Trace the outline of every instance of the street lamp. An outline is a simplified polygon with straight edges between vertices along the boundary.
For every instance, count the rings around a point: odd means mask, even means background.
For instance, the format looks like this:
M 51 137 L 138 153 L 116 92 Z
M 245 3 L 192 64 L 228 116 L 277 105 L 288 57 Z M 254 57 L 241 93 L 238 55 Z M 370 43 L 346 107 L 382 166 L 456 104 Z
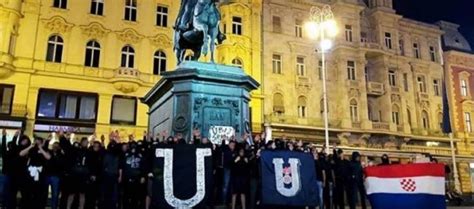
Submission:
M 328 5 L 326 5 L 321 8 L 319 7 L 313 6 L 310 11 L 310 21 L 305 24 L 306 29 L 308 37 L 318 42 L 317 50 L 321 53 L 322 69 L 323 91 L 323 96 L 324 120 L 326 153 L 329 154 L 330 153 L 329 144 L 328 109 L 327 96 L 326 75 L 326 71 L 325 54 L 333 45 L 332 39 L 337 35 L 337 27 L 331 7 Z

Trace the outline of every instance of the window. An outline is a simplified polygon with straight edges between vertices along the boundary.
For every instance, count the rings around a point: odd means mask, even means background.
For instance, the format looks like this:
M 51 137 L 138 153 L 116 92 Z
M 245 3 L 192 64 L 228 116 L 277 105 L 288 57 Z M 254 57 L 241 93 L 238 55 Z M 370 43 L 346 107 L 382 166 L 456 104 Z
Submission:
M 301 118 L 305 118 L 307 115 L 306 105 L 307 107 L 306 102 L 307 102 L 305 97 L 304 96 L 300 96 L 298 99 L 298 116 Z
M 369 101 L 367 106 L 368 112 L 368 117 L 369 121 L 375 121 L 374 108 L 372 103 L 370 102 Z
M 124 0 L 126 1 L 125 6 L 125 14 L 124 19 L 128 21 L 136 21 L 137 17 L 137 1 L 135 0 Z
M 244 34 L 242 32 L 242 18 L 240 17 L 233 17 L 232 20 L 232 33 L 236 35 L 240 35 Z
M 162 51 L 156 51 L 154 55 L 153 63 L 153 74 L 156 75 L 162 75 L 160 74 L 166 71 L 166 67 L 167 63 L 166 54 Z
M 40 90 L 40 92 L 38 95 L 38 105 L 37 116 L 40 118 L 51 118 L 63 120 L 96 120 L 97 110 L 97 95 L 77 92 L 67 92 L 52 90 Z
M 352 122 L 357 122 L 359 121 L 358 114 L 358 108 L 357 101 L 353 99 L 353 100 L 350 101 L 350 110 L 351 118 Z
M 467 81 L 463 79 L 462 81 L 461 79 L 461 96 L 466 97 L 468 96 L 468 88 Z
M 46 61 L 50 62 L 54 62 L 59 63 L 62 61 L 63 43 L 63 39 L 60 36 L 56 35 L 52 35 L 48 40 L 47 53 L 46 57 Z
M 134 50 L 131 46 L 126 46 L 122 48 L 121 63 L 121 67 L 128 68 L 134 68 L 134 59 L 135 55 Z
M 167 27 L 168 25 L 168 8 L 163 6 L 157 6 L 157 20 L 156 25 L 162 27 Z
M 364 75 L 366 83 L 368 83 L 370 81 L 369 68 L 366 66 L 365 65 L 364 71 Z
M 282 57 L 281 55 L 273 54 L 272 59 L 272 65 L 273 73 L 276 74 L 282 74 Z
M 349 42 L 352 42 L 353 40 L 353 30 L 351 25 L 345 25 L 345 40 Z
M 100 55 L 100 45 L 98 42 L 94 41 L 89 41 L 86 46 L 85 65 L 85 66 L 92 67 L 99 67 Z
M 417 78 L 418 88 L 419 92 L 426 93 L 425 77 L 423 76 L 418 76 Z
M 408 80 L 408 75 L 409 74 L 405 73 L 403 75 L 403 81 L 404 89 L 407 93 L 409 91 Z
M 465 112 L 465 116 L 466 130 L 468 133 L 472 133 L 472 129 L 471 116 L 469 112 Z
M 399 42 L 399 46 L 400 54 L 404 56 L 405 54 L 405 49 L 404 40 L 400 39 Z
M 415 58 L 420 59 L 421 57 L 420 51 L 418 43 L 413 43 L 413 50 L 414 56 Z
M 275 93 L 273 97 L 273 111 L 274 115 L 283 115 L 285 111 L 284 104 L 284 100 L 283 95 L 279 93 Z
M 295 36 L 299 38 L 302 38 L 303 30 L 302 21 L 297 19 L 295 22 Z
M 14 86 L 10 85 L 0 85 L 0 114 L 11 114 L 12 110 L 12 106 L 14 93 Z
M 431 46 L 429 47 L 430 53 L 430 57 L 431 61 L 436 62 L 437 60 L 435 47 Z
M 305 58 L 303 57 L 297 57 L 297 61 L 296 65 L 297 75 L 301 76 L 305 76 L 306 75 L 305 70 Z
M 392 38 L 391 33 L 386 32 L 385 35 L 385 45 L 388 49 L 392 49 Z
M 112 104 L 111 123 L 114 124 L 125 124 L 134 125 L 136 120 L 136 110 L 137 102 L 136 98 L 124 97 L 118 96 L 114 96 L 113 99 Z
M 433 87 L 434 95 L 436 96 L 440 96 L 440 83 L 439 85 L 440 81 L 436 79 L 434 80 L 433 81 Z
M 399 107 L 397 105 L 393 105 L 392 108 L 392 122 L 397 125 L 400 125 L 400 118 Z
M 237 66 L 235 67 L 243 68 L 243 62 L 240 60 L 242 59 L 236 58 L 232 60 L 232 65 Z
M 429 129 L 429 117 L 427 112 L 426 111 L 422 111 L 422 124 L 424 129 Z
M 102 16 L 103 14 L 104 4 L 104 0 L 92 0 L 91 5 L 90 13 L 95 15 L 99 15 Z
M 318 61 L 318 74 L 319 80 L 322 80 L 323 79 L 323 75 L 322 68 L 323 63 L 320 59 L 320 61 Z
M 396 86 L 396 75 L 395 71 L 391 70 L 389 72 L 389 82 L 390 86 Z
M 353 61 L 347 61 L 347 70 L 348 80 L 356 80 L 356 75 L 355 62 Z
M 365 32 L 361 32 L 361 42 L 363 43 L 367 43 L 368 42 L 367 33 Z
M 281 18 L 278 16 L 273 16 L 272 20 L 273 26 L 273 32 L 277 33 L 281 33 L 282 31 L 281 22 Z
M 53 7 L 64 9 L 68 8 L 67 7 L 67 0 L 54 0 L 53 5 Z

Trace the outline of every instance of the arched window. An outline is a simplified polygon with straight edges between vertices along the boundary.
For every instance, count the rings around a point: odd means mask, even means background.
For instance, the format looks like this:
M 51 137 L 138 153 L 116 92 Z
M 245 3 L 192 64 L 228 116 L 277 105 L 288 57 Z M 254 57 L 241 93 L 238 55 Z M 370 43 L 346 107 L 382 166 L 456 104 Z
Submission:
M 285 110 L 284 105 L 284 99 L 283 95 L 279 93 L 275 93 L 273 97 L 273 111 L 274 115 L 280 115 L 284 114 Z
M 298 116 L 301 118 L 305 118 L 307 115 L 307 110 L 306 108 L 307 104 L 306 104 L 307 102 L 306 97 L 302 96 L 301 95 L 298 99 Z
M 62 61 L 63 45 L 63 40 L 60 36 L 56 35 L 52 35 L 48 40 L 47 53 L 46 57 L 46 61 L 50 62 L 54 62 L 59 63 Z
M 357 122 L 359 121 L 358 112 L 358 105 L 356 100 L 354 99 L 353 98 L 350 102 L 350 110 L 351 118 L 352 122 Z
M 166 54 L 162 51 L 156 51 L 154 55 L 154 59 L 153 74 L 157 75 L 161 75 L 161 73 L 166 71 Z
M 422 127 L 425 129 L 429 129 L 429 116 L 427 112 L 426 111 L 422 111 Z
M 101 49 L 100 45 L 97 41 L 93 40 L 87 43 L 86 48 L 85 62 L 85 66 L 92 67 L 99 67 L 100 55 L 100 49 Z
M 400 111 L 399 106 L 394 104 L 393 106 L 392 104 L 392 122 L 397 125 L 400 125 Z
M 235 67 L 243 68 L 243 62 L 240 60 L 242 59 L 236 58 L 232 60 L 232 65 L 237 66 Z
M 130 46 L 127 45 L 122 48 L 121 57 L 121 67 L 128 68 L 134 68 L 134 61 L 135 53 L 134 49 Z

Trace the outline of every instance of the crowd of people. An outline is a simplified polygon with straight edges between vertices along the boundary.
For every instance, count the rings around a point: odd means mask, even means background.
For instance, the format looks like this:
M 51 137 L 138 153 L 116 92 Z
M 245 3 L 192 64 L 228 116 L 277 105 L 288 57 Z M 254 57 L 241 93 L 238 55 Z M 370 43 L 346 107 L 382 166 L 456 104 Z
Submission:
M 13 140 L 7 143 L 5 129 L 2 133 L 2 144 L 3 172 L 5 179 L 3 201 L 4 209 L 43 209 L 48 205 L 53 209 L 93 209 L 97 208 L 108 209 L 149 209 L 151 200 L 151 180 L 154 176 L 151 170 L 151 161 L 153 157 L 153 146 L 160 144 L 211 144 L 207 138 L 201 138 L 198 130 L 193 131 L 192 139 L 187 141 L 179 134 L 175 136 L 167 136 L 165 132 L 153 138 L 145 133 L 143 139 L 136 140 L 131 134 L 126 140 L 121 140 L 118 131 L 112 132 L 109 136 L 107 147 L 105 136 L 84 138 L 77 141 L 73 139 L 73 134 L 59 132 L 44 139 L 39 137 L 30 138 L 19 131 L 14 135 Z M 346 204 L 354 209 L 357 203 L 366 208 L 366 197 L 361 156 L 358 152 L 353 152 L 351 156 L 346 157 L 344 151 L 335 147 L 332 153 L 326 153 L 324 148 L 318 148 L 308 143 L 283 139 L 264 141 L 264 135 L 252 137 L 248 135 L 241 140 L 227 139 L 220 145 L 213 145 L 213 194 L 211 195 L 209 209 L 219 204 L 234 209 L 238 206 L 243 209 L 267 208 L 261 204 L 259 158 L 262 150 L 287 150 L 311 154 L 314 158 L 316 177 L 318 182 L 320 209 L 343 209 Z M 389 164 L 388 155 L 383 155 L 382 164 Z M 17 198 L 19 193 L 21 198 Z

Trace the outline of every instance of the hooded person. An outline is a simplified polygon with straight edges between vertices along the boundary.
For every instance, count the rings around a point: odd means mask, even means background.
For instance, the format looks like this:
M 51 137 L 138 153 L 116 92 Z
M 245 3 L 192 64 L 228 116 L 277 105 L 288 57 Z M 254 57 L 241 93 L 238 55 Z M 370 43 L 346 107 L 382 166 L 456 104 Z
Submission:
M 334 187 L 334 193 L 333 195 L 334 201 L 333 201 L 336 209 L 345 209 L 345 199 L 349 200 L 349 197 L 351 193 L 350 191 L 352 183 L 351 166 L 349 161 L 344 158 L 344 153 L 342 149 L 333 149 L 334 171 L 334 180 L 335 178 Z
M 352 155 L 350 165 L 351 169 L 351 177 L 352 181 L 349 189 L 350 193 L 348 196 L 349 205 L 350 209 L 355 209 L 359 198 L 360 198 L 360 201 L 362 209 L 366 209 L 366 192 L 364 184 L 364 179 L 363 168 L 361 162 L 361 156 L 359 152 L 353 152 Z
M 146 194 L 145 180 L 145 176 L 147 175 L 145 167 L 145 158 L 141 152 L 137 143 L 135 142 L 131 142 L 129 150 L 125 154 L 120 164 L 120 169 L 119 171 L 122 177 L 124 190 L 123 199 L 123 208 L 128 209 L 143 208 Z
M 383 154 L 381 158 L 381 162 L 382 160 L 381 164 L 378 164 L 382 166 L 383 165 L 390 165 L 390 160 L 388 155 L 387 154 Z
M 102 181 L 101 186 L 100 209 L 116 209 L 117 207 L 119 192 L 118 186 L 122 178 L 119 171 L 121 147 L 115 140 L 111 140 L 107 147 L 106 151 L 105 151 L 102 163 L 102 168 L 101 177 Z

